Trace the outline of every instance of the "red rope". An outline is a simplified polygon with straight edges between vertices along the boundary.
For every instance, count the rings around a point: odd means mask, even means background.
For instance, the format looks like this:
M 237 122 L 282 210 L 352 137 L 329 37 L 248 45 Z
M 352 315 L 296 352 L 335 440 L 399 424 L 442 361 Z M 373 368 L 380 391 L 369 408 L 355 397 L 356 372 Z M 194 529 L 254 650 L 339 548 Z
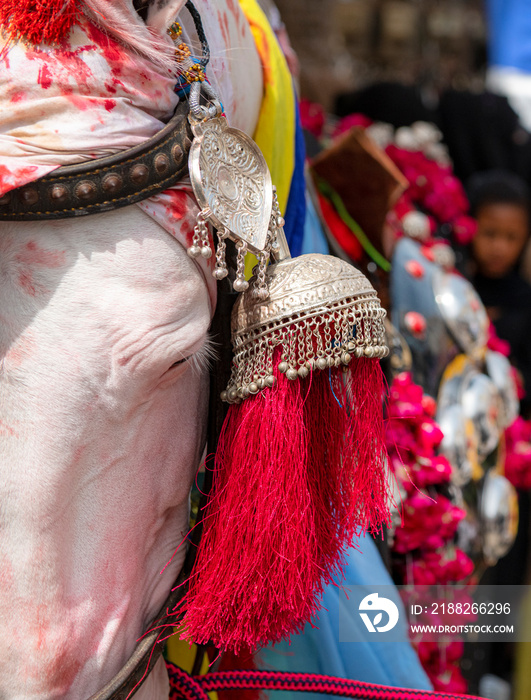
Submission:
M 314 674 L 266 671 L 262 670 L 246 671 L 219 671 L 204 676 L 194 677 L 167 662 L 170 679 L 171 700 L 182 698 L 189 700 L 205 700 L 207 692 L 225 690 L 250 689 L 287 690 L 298 692 L 313 692 L 365 700 L 484 700 L 475 696 L 468 696 L 421 690 L 395 688 L 352 680 Z
M 194 677 L 181 669 L 166 661 L 170 683 L 170 700 L 176 700 L 182 698 L 186 700 L 210 700 L 207 694 L 200 684 L 201 677 Z

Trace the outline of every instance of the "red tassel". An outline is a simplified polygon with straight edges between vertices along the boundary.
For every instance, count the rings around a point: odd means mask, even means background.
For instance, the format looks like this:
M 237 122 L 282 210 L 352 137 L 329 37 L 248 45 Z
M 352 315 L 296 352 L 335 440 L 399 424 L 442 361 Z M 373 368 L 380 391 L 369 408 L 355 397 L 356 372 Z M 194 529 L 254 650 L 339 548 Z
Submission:
M 65 39 L 69 31 L 76 21 L 79 10 L 78 0 L 0 0 L 0 23 L 9 36 L 17 40 L 22 39 L 35 46 L 41 44 L 56 44 Z
M 316 613 L 323 588 L 341 569 L 343 548 L 358 534 L 367 528 L 379 530 L 382 520 L 388 519 L 386 460 L 382 420 L 382 375 L 378 360 L 354 359 L 346 373 L 338 369 L 316 371 L 304 380 L 290 381 L 276 370 L 276 386 L 231 407 L 222 431 L 215 464 L 213 496 L 207 508 L 205 527 L 188 593 L 182 606 L 186 611 L 182 631 L 184 637 L 199 643 L 213 642 L 219 649 L 250 649 L 283 639 L 301 628 Z

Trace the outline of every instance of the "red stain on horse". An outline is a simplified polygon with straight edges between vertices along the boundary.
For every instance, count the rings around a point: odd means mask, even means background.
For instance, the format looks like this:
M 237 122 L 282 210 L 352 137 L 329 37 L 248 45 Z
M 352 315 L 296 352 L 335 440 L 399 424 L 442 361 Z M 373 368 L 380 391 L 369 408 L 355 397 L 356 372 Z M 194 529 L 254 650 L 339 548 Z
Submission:
M 32 623 L 34 631 L 33 644 L 36 648 L 49 651 L 42 667 L 30 670 L 31 676 L 39 678 L 45 677 L 49 690 L 53 691 L 54 697 L 58 693 L 66 693 L 70 688 L 79 672 L 83 667 L 84 663 L 76 656 L 76 645 L 72 644 L 67 649 L 65 643 L 59 649 L 55 643 L 54 634 L 57 623 L 51 617 L 51 612 L 45 604 L 40 604 L 33 610 Z
M 226 13 L 221 14 L 219 10 L 217 11 L 218 17 L 218 23 L 221 29 L 222 34 L 225 45 L 228 46 L 230 45 L 230 38 L 228 26 L 228 19 Z
M 187 193 L 181 190 L 177 190 L 170 189 L 163 193 L 168 196 L 171 201 L 166 207 L 167 212 L 175 221 L 179 221 L 180 230 L 188 246 L 192 246 L 194 231 L 195 220 L 190 216 L 191 210 Z
M 65 98 L 73 104 L 77 109 L 81 111 L 85 111 L 89 108 L 90 104 L 90 100 L 84 97 L 77 94 L 64 94 Z
M 13 346 L 11 346 L 5 355 L 4 359 L 5 365 L 8 369 L 16 369 L 20 367 L 27 358 L 31 356 L 35 349 L 35 340 L 31 331 L 26 331 Z
M 40 67 L 38 75 L 38 84 L 44 89 L 48 89 L 52 84 L 52 76 L 50 72 L 49 67 L 45 64 Z
M 35 179 L 34 174 L 38 169 L 37 166 L 28 166 L 17 168 L 9 168 L 1 164 L 0 165 L 0 196 L 21 185 Z
M 31 296 L 46 293 L 47 288 L 35 279 L 35 267 L 46 268 L 58 268 L 65 264 L 65 255 L 64 251 L 49 251 L 39 247 L 36 242 L 30 240 L 16 256 L 16 260 L 18 264 L 18 284 L 25 292 Z
M 237 27 L 239 28 L 240 23 L 241 15 L 239 7 L 234 1 L 235 0 L 227 0 L 227 7 L 233 16 L 236 22 Z
M 187 196 L 183 191 L 170 189 L 165 191 L 164 194 L 168 196 L 171 201 L 171 203 L 168 208 L 168 212 L 172 217 L 174 219 L 179 221 L 188 213 L 189 209 L 187 202 Z
M 73 50 L 58 49 L 53 52 L 47 52 L 35 48 L 26 52 L 26 56 L 28 60 L 37 61 L 41 62 L 42 67 L 39 71 L 39 84 L 46 89 L 55 81 L 68 86 L 70 80 L 74 81 L 78 86 L 79 91 L 85 94 L 91 94 L 91 89 L 88 82 L 94 77 L 89 67 L 80 55 L 86 49 L 80 48 Z M 41 70 L 43 70 L 44 84 L 41 81 Z
M 3 421 L 1 419 L 0 422 L 0 435 L 6 435 L 14 437 L 18 437 L 18 435 L 14 429 Z
M 106 34 L 91 23 L 87 23 L 85 30 L 90 40 L 96 44 L 103 56 L 109 64 L 111 71 L 114 75 L 120 75 L 124 62 L 124 56 L 119 44 Z
M 88 94 L 92 94 L 92 88 L 87 84 L 93 77 L 92 71 L 79 54 L 82 50 L 78 49 L 74 51 L 59 50 L 52 54 L 63 70 L 70 76 L 74 77 L 81 92 Z
M 24 247 L 22 251 L 16 255 L 17 262 L 29 265 L 34 265 L 51 268 L 58 268 L 65 264 L 65 251 L 50 251 L 40 247 L 35 241 L 29 241 Z
M 37 288 L 34 282 L 32 274 L 29 270 L 21 270 L 19 273 L 17 278 L 19 286 L 29 295 L 35 297 L 37 294 Z M 39 287 L 39 293 L 45 290 L 41 287 Z

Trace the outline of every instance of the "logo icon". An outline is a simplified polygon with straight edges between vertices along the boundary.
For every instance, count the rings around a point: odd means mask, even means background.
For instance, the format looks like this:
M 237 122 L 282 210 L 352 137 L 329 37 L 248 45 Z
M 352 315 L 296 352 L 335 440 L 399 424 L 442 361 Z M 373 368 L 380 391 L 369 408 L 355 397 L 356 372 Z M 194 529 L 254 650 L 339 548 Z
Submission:
M 390 599 L 383 597 L 379 597 L 377 592 L 366 596 L 360 603 L 359 606 L 360 615 L 369 632 L 386 632 L 392 630 L 397 624 L 399 617 L 399 611 L 395 603 Z M 387 625 L 379 626 L 382 621 L 383 616 L 383 612 L 387 613 L 388 618 Z M 361 611 L 368 611 L 377 613 L 372 620 L 367 613 Z

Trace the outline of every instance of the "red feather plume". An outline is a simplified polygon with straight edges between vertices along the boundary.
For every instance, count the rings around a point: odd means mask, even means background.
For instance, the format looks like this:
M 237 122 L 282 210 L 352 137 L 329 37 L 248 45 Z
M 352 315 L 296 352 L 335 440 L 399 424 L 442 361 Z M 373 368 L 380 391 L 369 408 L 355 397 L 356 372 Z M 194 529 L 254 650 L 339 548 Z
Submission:
M 25 41 L 34 46 L 42 44 L 56 44 L 65 39 L 72 26 L 75 24 L 80 8 L 79 0 L 0 0 L 0 23 L 4 32 L 13 39 Z

